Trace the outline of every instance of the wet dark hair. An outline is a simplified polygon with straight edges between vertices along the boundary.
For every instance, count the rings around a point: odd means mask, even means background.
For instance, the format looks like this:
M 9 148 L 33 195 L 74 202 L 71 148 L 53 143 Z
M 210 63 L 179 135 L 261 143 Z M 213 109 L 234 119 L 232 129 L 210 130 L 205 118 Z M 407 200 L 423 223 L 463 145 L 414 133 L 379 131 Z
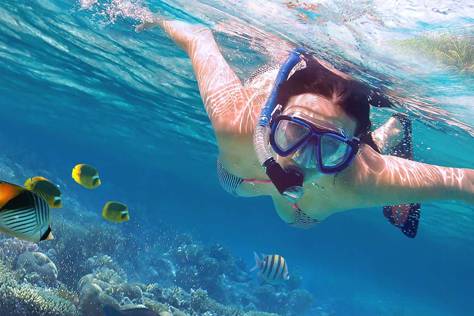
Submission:
M 306 67 L 297 71 L 286 81 L 281 85 L 277 100 L 278 104 L 285 106 L 288 102 L 290 97 L 306 93 L 310 93 L 319 95 L 333 101 L 342 108 L 345 113 L 356 121 L 356 126 L 355 135 L 361 139 L 361 142 L 367 144 L 376 150 L 379 151 L 371 135 L 370 106 L 385 107 L 391 107 L 390 101 L 379 91 L 363 83 L 350 78 L 345 78 L 335 73 L 324 66 L 309 54 L 305 54 Z

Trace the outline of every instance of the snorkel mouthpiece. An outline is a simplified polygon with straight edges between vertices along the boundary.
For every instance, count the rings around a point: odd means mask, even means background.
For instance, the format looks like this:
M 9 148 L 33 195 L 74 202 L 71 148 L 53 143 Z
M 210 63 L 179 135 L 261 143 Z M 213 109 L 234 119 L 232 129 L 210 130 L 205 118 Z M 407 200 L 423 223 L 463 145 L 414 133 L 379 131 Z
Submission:
M 304 177 L 300 170 L 296 168 L 292 168 L 285 170 L 277 163 L 273 157 L 264 164 L 265 170 L 266 168 L 266 173 L 277 189 L 283 196 L 292 202 L 296 202 L 302 196 L 304 192 L 303 187 L 303 183 Z

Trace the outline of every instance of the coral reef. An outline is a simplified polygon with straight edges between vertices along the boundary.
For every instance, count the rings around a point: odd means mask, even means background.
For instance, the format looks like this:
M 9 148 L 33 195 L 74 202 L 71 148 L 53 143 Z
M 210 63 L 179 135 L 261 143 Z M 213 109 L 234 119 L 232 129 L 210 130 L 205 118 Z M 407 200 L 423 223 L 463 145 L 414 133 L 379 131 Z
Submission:
M 101 255 L 89 258 L 86 265 L 91 272 L 82 277 L 78 283 L 79 297 L 79 309 L 85 315 L 96 316 L 102 316 L 101 309 L 103 305 L 111 305 L 117 308 L 121 306 L 132 306 L 143 305 L 145 297 L 154 297 L 153 293 L 143 293 L 148 289 L 154 289 L 152 287 L 141 284 L 128 283 L 126 274 L 120 266 L 108 255 Z
M 80 226 L 60 217 L 54 224 L 56 240 L 38 245 L 9 238 L 0 238 L 0 311 L 9 311 L 8 316 L 30 315 L 34 316 L 53 315 L 103 316 L 102 305 L 111 305 L 118 308 L 145 306 L 162 316 L 214 316 L 238 316 L 307 315 L 313 306 L 313 299 L 310 293 L 300 288 L 301 279 L 293 275 L 290 282 L 277 286 L 267 284 L 259 285 L 242 260 L 234 258 L 223 246 L 218 244 L 207 246 L 195 241 L 190 235 L 166 232 L 154 235 L 154 239 L 140 244 L 135 237 L 123 234 L 116 228 L 110 225 L 86 224 L 83 218 Z
M 78 225 L 68 221 L 62 220 L 55 222 L 54 229 L 55 239 L 47 244 L 42 244 L 46 251 L 54 253 L 55 260 L 59 269 L 59 280 L 71 287 L 75 287 L 82 276 L 87 273 L 87 268 L 85 264 L 88 258 L 98 254 L 107 254 L 112 255 L 116 253 L 120 244 L 122 243 L 120 232 L 116 229 L 109 225 L 102 225 L 97 223 L 86 225 Z
M 77 310 L 73 303 L 63 298 L 54 290 L 48 290 L 41 287 L 35 287 L 27 283 L 19 283 L 16 278 L 13 272 L 0 262 L 0 310 L 4 316 L 78 316 Z
M 40 252 L 31 252 L 27 251 L 18 256 L 16 263 L 16 270 L 21 270 L 24 277 L 30 284 L 47 285 L 53 286 L 57 284 L 58 271 L 56 266 L 47 255 Z
M 18 256 L 25 252 L 34 252 L 39 250 L 39 245 L 31 242 L 9 237 L 4 236 L 0 236 L 0 259 L 1 259 L 8 264 L 13 264 L 17 260 Z
M 299 289 L 288 291 L 283 289 L 279 289 L 270 285 L 262 285 L 255 292 L 255 294 L 258 299 L 256 302 L 256 306 L 258 309 L 281 313 L 285 315 L 303 315 L 310 309 L 313 303 L 312 295 L 307 291 Z
M 251 278 L 246 271 L 245 267 L 241 262 L 234 260 L 226 250 L 220 245 L 214 245 L 207 248 L 194 242 L 189 238 L 183 237 L 178 239 L 179 242 L 172 247 L 168 253 L 177 266 L 176 275 L 176 284 L 186 290 L 196 289 L 202 287 L 213 297 L 224 303 L 237 303 L 234 297 L 227 297 L 228 288 L 232 282 L 248 282 Z
M 252 287 L 250 282 L 237 284 L 223 274 L 213 274 L 219 277 L 221 290 L 227 292 L 225 297 L 235 299 L 232 303 L 220 303 L 205 290 L 201 288 L 207 285 L 198 277 L 193 279 L 197 286 L 188 290 L 179 286 L 164 287 L 158 284 L 128 283 L 126 275 L 119 265 L 109 256 L 104 255 L 87 258 L 87 265 L 91 272 L 82 277 L 78 286 L 80 294 L 79 309 L 84 315 L 101 316 L 101 307 L 105 304 L 117 307 L 144 305 L 158 313 L 172 313 L 172 315 L 217 315 L 221 316 L 252 315 L 279 315 L 277 314 L 257 314 L 257 309 L 266 310 L 285 315 L 303 315 L 312 305 L 312 297 L 308 292 L 300 289 L 289 290 L 284 287 L 276 288 L 270 285 Z M 210 251 L 203 246 L 191 247 L 191 254 L 195 254 L 194 261 L 203 262 L 201 255 L 206 259 Z M 183 270 L 189 271 L 189 255 Z M 212 264 L 217 270 L 222 269 L 217 261 Z M 175 264 L 178 270 L 182 269 L 180 264 Z M 183 248 L 176 251 L 182 254 Z M 198 274 L 203 271 L 208 270 L 198 270 Z M 209 281 L 206 277 L 204 282 Z M 215 287 L 216 282 L 212 281 Z
M 150 260 L 150 267 L 149 265 L 150 274 L 153 280 L 159 281 L 162 286 L 171 286 L 175 284 L 176 276 L 176 268 L 173 262 L 167 258 L 159 257 L 155 257 Z
M 196 302 L 196 298 L 205 296 L 214 299 L 211 310 L 217 310 L 218 315 L 223 315 L 223 311 L 216 306 L 217 302 L 227 305 L 234 305 L 247 310 L 257 309 L 287 315 L 303 315 L 313 306 L 313 299 L 311 294 L 305 290 L 299 289 L 301 281 L 299 277 L 295 276 L 283 286 L 275 286 L 268 284 L 257 286 L 251 282 L 252 276 L 248 273 L 248 269 L 241 260 L 236 260 L 223 246 L 218 244 L 207 247 L 195 242 L 188 236 L 177 237 L 176 241 L 166 254 L 176 265 L 176 272 L 175 285 L 191 293 L 191 302 Z M 193 304 L 192 310 L 203 310 L 202 306 L 209 306 L 209 304 Z M 233 316 L 236 312 L 230 312 Z M 202 299 L 197 301 L 202 303 Z

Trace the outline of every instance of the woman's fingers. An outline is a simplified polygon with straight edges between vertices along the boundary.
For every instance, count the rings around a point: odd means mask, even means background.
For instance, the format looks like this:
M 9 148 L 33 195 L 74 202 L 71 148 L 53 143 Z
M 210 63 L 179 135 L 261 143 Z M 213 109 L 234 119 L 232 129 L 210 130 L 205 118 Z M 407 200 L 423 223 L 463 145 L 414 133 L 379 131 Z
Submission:
M 160 26 L 159 20 L 158 19 L 154 19 L 156 20 L 152 22 L 148 21 L 146 21 L 136 26 L 135 29 L 136 32 L 141 32 L 145 30 L 150 29 L 155 27 Z

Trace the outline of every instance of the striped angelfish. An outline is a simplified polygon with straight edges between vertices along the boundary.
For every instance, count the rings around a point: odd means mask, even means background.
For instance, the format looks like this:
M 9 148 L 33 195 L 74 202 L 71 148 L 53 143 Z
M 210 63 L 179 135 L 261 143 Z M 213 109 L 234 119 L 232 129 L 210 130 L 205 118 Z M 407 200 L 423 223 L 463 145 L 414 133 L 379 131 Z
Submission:
M 53 239 L 50 224 L 50 209 L 46 201 L 34 193 L 22 187 L 4 181 L 0 181 L 0 232 L 22 239 L 34 242 Z
M 257 253 L 254 252 L 255 259 L 256 265 L 252 270 L 259 269 L 259 275 L 266 281 L 270 283 L 275 283 L 288 280 L 289 278 L 288 270 L 286 260 L 280 255 L 275 254 L 271 255 L 264 255 L 263 254 L 261 258 Z

